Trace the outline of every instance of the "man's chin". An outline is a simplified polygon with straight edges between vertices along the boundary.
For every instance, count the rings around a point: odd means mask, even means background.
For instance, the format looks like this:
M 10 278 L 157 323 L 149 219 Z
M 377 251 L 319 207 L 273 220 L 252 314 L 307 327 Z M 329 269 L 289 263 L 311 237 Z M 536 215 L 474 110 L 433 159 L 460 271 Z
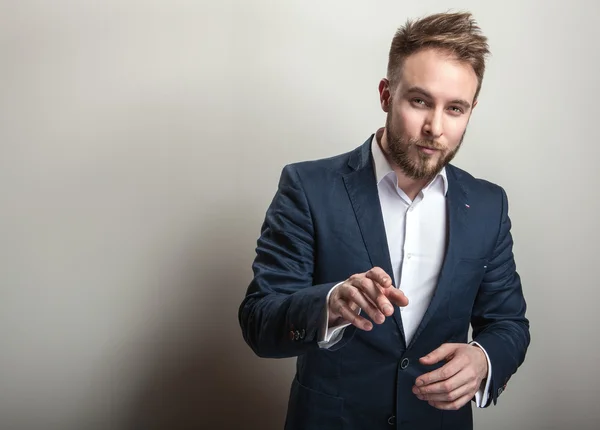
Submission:
M 441 170 L 443 166 L 441 168 L 438 163 L 429 163 L 425 166 L 422 166 L 418 169 L 414 169 L 415 177 L 414 179 L 423 180 L 430 180 L 434 178 Z

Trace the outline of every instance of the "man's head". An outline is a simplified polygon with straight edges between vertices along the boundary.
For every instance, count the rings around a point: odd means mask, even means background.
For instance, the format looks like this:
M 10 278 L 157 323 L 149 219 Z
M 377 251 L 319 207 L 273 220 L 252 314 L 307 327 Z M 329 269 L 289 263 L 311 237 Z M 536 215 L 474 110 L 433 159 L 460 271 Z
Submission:
M 387 78 L 381 81 L 379 87 L 382 108 L 387 114 L 385 133 L 386 152 L 393 162 L 411 179 L 420 180 L 430 179 L 451 161 L 460 147 L 473 109 L 476 104 L 485 69 L 485 58 L 489 53 L 486 37 L 482 33 L 469 13 L 446 13 L 432 15 L 416 21 L 409 21 L 396 32 L 390 47 Z

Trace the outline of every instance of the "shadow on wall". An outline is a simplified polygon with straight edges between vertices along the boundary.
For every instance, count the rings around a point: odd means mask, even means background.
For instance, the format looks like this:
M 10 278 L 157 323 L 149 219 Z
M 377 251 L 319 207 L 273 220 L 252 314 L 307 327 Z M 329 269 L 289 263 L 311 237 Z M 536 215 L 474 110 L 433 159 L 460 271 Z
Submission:
M 237 318 L 238 309 L 251 276 L 250 266 L 253 256 L 256 235 L 248 234 L 258 229 L 240 225 L 239 220 L 230 222 L 222 218 L 207 228 L 208 235 L 192 253 L 196 262 L 188 272 L 184 287 L 171 289 L 175 292 L 186 291 L 185 298 L 177 305 L 175 323 L 160 336 L 159 341 L 145 349 L 150 354 L 143 359 L 151 361 L 148 374 L 142 377 L 142 383 L 135 394 L 132 407 L 128 414 L 125 430 L 257 429 L 264 430 L 280 430 L 283 426 L 294 362 L 290 360 L 269 360 L 257 358 L 243 340 Z

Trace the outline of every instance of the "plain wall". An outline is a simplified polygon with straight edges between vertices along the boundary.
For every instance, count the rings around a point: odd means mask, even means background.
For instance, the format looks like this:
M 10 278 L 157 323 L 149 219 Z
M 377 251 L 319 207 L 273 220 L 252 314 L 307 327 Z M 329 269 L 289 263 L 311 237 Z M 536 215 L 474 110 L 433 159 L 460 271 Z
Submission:
M 477 429 L 598 429 L 600 409 L 598 278 L 598 159 L 600 5 L 595 1 L 359 1 L 295 0 L 265 1 L 3 0 L 0 8 L 0 429 L 78 430 L 282 429 L 295 360 L 257 359 L 242 340 L 236 313 L 250 279 L 257 236 L 284 164 L 334 155 L 357 147 L 386 120 L 378 104 L 377 85 L 385 73 L 389 44 L 396 29 L 409 18 L 453 8 L 471 10 L 489 38 L 492 53 L 480 98 L 456 165 L 505 187 L 509 196 L 517 261 L 529 307 L 532 341 L 527 359 L 495 407 L 475 412 Z

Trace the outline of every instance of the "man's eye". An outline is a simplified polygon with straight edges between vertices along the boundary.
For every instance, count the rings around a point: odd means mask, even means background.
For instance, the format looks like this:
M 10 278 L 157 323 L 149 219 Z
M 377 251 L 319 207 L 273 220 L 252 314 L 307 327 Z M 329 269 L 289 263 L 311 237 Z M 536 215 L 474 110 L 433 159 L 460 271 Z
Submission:
M 413 101 L 415 104 L 425 105 L 426 104 L 424 100 L 422 99 L 417 98 L 413 99 Z

